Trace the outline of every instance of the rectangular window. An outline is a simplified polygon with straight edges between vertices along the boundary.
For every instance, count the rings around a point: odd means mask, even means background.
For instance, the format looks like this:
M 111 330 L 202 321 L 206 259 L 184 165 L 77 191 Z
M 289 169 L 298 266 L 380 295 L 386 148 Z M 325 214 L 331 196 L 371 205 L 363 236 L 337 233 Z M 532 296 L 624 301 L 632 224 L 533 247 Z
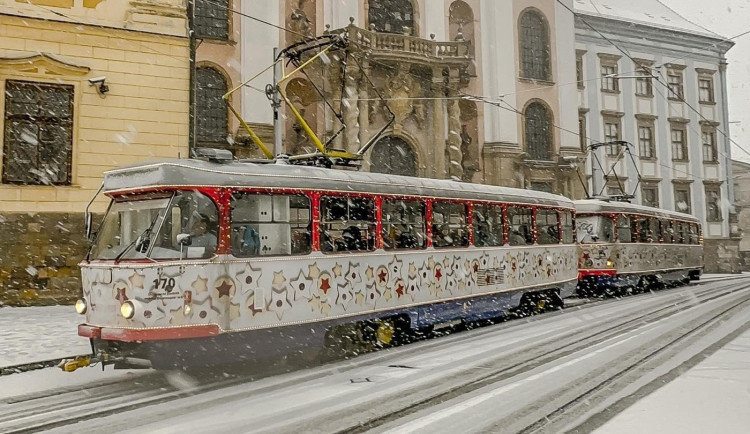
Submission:
M 508 215 L 509 235 L 509 245 L 513 246 L 532 245 L 533 241 L 532 221 L 533 219 L 532 211 L 530 208 L 518 207 L 508 207 L 507 211 Z
M 194 7 L 194 28 L 195 37 L 199 39 L 229 40 L 229 14 L 230 6 L 228 0 L 195 0 Z
M 235 257 L 250 257 L 280 255 L 301 255 L 311 253 L 311 218 L 310 201 L 308 197 L 299 195 L 274 195 L 238 192 L 232 195 L 231 210 L 231 238 L 232 252 Z
M 473 208 L 474 212 L 474 245 L 478 247 L 491 247 L 503 245 L 503 227 L 502 210 L 501 206 L 497 205 L 475 204 Z
M 697 224 L 693 223 L 691 223 L 688 227 L 688 240 L 689 244 L 699 244 L 698 228 Z
M 620 155 L 620 144 L 611 142 L 615 142 L 620 141 L 620 127 L 619 120 L 611 119 L 605 119 L 604 128 L 604 139 L 605 143 L 608 143 L 606 147 L 606 152 L 608 156 L 612 157 L 616 157 Z
M 627 216 L 621 215 L 617 218 L 617 227 L 618 241 L 622 243 L 629 243 L 633 242 L 633 236 L 634 232 L 632 224 L 633 221 L 634 220 Z
M 712 78 L 699 78 L 699 102 L 704 103 L 713 103 L 714 101 L 713 81 Z
M 721 204 L 721 194 L 719 189 L 715 187 L 706 187 L 705 192 L 706 197 L 706 201 L 707 221 L 714 222 L 718 222 L 722 221 Z
M 653 130 L 651 126 L 644 126 L 638 126 L 639 136 L 639 147 L 640 157 L 646 159 L 654 158 L 655 154 L 653 138 Z
M 651 97 L 653 96 L 652 83 L 652 77 L 648 71 L 641 70 L 636 72 L 637 76 L 636 81 L 636 87 L 635 94 L 638 96 Z
M 649 243 L 653 242 L 653 235 L 651 232 L 650 219 L 647 217 L 638 217 L 636 220 L 638 232 L 638 241 L 642 243 Z
M 578 54 L 576 60 L 576 73 L 578 88 L 580 89 L 584 89 L 585 87 L 583 69 L 583 54 Z
M 643 185 L 641 188 L 642 205 L 646 206 L 655 207 L 659 208 L 659 200 L 658 187 L 654 185 Z
M 717 154 L 717 150 L 715 136 L 715 132 L 708 130 L 703 130 L 702 133 L 702 138 L 703 162 L 710 163 L 714 163 L 718 161 Z
M 467 222 L 467 207 L 465 204 L 449 202 L 433 202 L 433 246 L 438 247 L 465 247 L 469 245 L 469 236 Z
M 427 244 L 426 227 L 426 207 L 424 202 L 409 200 L 398 200 L 384 199 L 382 202 L 382 233 L 385 250 L 402 249 L 421 249 L 426 248 Z
M 671 132 L 672 156 L 672 161 L 688 161 L 688 157 L 686 144 L 685 139 L 685 131 L 681 129 L 672 129 Z
M 677 71 L 670 71 L 667 77 L 669 92 L 668 99 L 679 100 L 683 100 L 684 96 L 683 83 L 683 76 L 681 72 Z
M 543 245 L 560 244 L 559 235 L 557 211 L 549 209 L 538 208 L 537 211 L 536 221 L 537 235 L 537 243 Z
M 691 213 L 690 186 L 680 186 L 675 188 L 675 211 L 689 214 Z
M 604 64 L 604 62 L 601 66 L 601 77 L 602 85 L 601 90 L 604 92 L 619 92 L 619 85 L 617 75 L 617 64 Z
M 586 118 L 584 114 L 579 113 L 578 128 L 580 147 L 583 152 L 586 152 L 587 148 L 586 122 Z
M 73 123 L 73 108 L 74 86 L 54 84 L 7 80 L 5 88 L 4 145 L 2 182 L 41 185 L 71 185 Z
M 661 220 L 660 222 L 661 238 L 663 243 L 673 243 L 674 239 L 674 229 L 672 223 L 672 221 L 668 220 Z
M 361 251 L 371 251 L 375 249 L 375 235 L 376 231 L 374 198 L 348 197 L 322 197 L 320 203 L 321 212 L 320 235 L 321 250 L 325 253 Z
M 571 244 L 575 242 L 574 233 L 574 224 L 573 213 L 569 211 L 560 211 L 560 215 L 562 231 L 562 242 L 566 244 Z

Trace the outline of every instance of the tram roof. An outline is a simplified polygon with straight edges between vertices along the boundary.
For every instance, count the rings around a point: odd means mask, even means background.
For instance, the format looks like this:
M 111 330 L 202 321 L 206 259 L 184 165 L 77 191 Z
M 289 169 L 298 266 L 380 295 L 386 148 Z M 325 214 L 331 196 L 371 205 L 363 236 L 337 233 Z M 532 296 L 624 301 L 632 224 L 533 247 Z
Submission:
M 104 172 L 104 192 L 108 193 L 164 186 L 202 186 L 324 190 L 333 191 L 475 200 L 485 200 L 573 208 L 573 202 L 565 197 L 544 192 L 455 181 L 413 177 L 282 164 L 263 164 L 236 162 L 222 164 L 192 159 L 166 159 L 129 166 Z
M 663 218 L 676 219 L 698 223 L 701 221 L 692 215 L 668 210 L 623 202 L 611 202 L 595 199 L 576 200 L 574 202 L 577 213 L 625 213 L 645 215 Z

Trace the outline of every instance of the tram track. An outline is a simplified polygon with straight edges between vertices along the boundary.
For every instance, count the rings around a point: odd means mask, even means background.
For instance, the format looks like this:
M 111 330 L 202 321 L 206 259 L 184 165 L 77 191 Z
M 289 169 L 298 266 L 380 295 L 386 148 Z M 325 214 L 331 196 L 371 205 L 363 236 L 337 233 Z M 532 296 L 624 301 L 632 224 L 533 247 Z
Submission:
M 354 359 L 295 373 L 291 377 L 283 375 L 253 385 L 245 377 L 183 390 L 176 389 L 159 374 L 145 374 L 139 383 L 123 387 L 123 381 L 101 382 L 90 387 L 75 387 L 68 390 L 57 389 L 38 394 L 0 400 L 0 432 L 23 433 L 66 427 L 79 422 L 88 421 L 177 400 L 184 397 L 231 389 L 235 385 L 246 384 L 251 387 L 232 393 L 222 393 L 222 398 L 229 401 L 246 398 L 252 394 L 271 393 L 311 381 L 353 372 L 371 365 L 386 365 L 398 370 L 397 359 L 415 348 L 412 344 Z M 675 314 L 698 304 L 703 304 L 746 289 L 750 286 L 737 287 L 732 282 L 714 284 L 706 289 L 701 285 L 679 288 L 672 294 L 657 292 L 656 297 L 663 295 L 663 299 L 646 312 L 636 306 L 621 306 L 628 313 L 615 319 L 602 319 L 587 336 L 578 336 L 586 326 L 552 336 L 524 349 L 486 360 L 476 369 L 470 368 L 454 376 L 451 386 L 446 388 L 444 379 L 420 386 L 421 399 L 415 399 L 415 393 L 408 393 L 395 399 L 406 404 L 398 410 L 375 415 L 365 422 L 359 420 L 345 427 L 322 424 L 332 431 L 359 432 L 378 427 L 423 409 L 471 392 L 487 385 L 510 379 L 550 362 L 627 332 L 634 328 Z M 477 340 L 501 330 L 507 331 L 566 313 L 562 312 L 539 316 L 527 321 L 515 321 L 432 340 L 420 342 L 417 351 L 439 351 L 467 339 Z M 576 307 L 578 311 L 610 303 L 609 299 Z M 639 296 L 613 301 L 627 305 L 635 305 Z M 678 294 L 683 289 L 690 289 L 693 297 Z M 551 341 L 559 342 L 554 348 L 549 348 Z M 407 364 L 402 364 L 401 368 L 412 368 Z M 610 325 L 602 329 L 604 322 Z

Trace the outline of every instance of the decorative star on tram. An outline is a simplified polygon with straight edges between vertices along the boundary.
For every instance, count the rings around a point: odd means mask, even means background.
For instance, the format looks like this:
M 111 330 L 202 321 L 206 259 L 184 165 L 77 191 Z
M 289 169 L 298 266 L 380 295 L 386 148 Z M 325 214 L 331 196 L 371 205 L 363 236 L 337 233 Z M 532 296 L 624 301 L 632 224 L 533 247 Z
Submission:
M 219 297 L 229 297 L 231 289 L 233 288 L 233 285 L 229 281 L 224 279 L 223 281 L 222 279 L 221 285 L 217 286 L 216 289 L 219 295 Z
M 321 278 L 320 288 L 323 292 L 323 293 L 327 295 L 328 291 L 331 287 L 330 282 L 330 277 L 326 277 L 328 278 Z

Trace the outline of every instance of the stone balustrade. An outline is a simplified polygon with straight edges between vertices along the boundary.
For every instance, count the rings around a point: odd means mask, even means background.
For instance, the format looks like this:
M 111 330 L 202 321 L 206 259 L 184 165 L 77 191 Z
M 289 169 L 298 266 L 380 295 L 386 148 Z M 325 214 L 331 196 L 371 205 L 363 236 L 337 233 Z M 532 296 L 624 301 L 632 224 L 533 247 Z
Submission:
M 469 41 L 440 42 L 409 35 L 386 33 L 363 29 L 352 25 L 342 29 L 330 30 L 330 33 L 348 36 L 349 41 L 359 49 L 368 51 L 374 54 L 385 54 L 389 55 L 398 54 L 404 55 L 412 58 L 421 57 L 425 59 L 466 61 L 471 58 Z

